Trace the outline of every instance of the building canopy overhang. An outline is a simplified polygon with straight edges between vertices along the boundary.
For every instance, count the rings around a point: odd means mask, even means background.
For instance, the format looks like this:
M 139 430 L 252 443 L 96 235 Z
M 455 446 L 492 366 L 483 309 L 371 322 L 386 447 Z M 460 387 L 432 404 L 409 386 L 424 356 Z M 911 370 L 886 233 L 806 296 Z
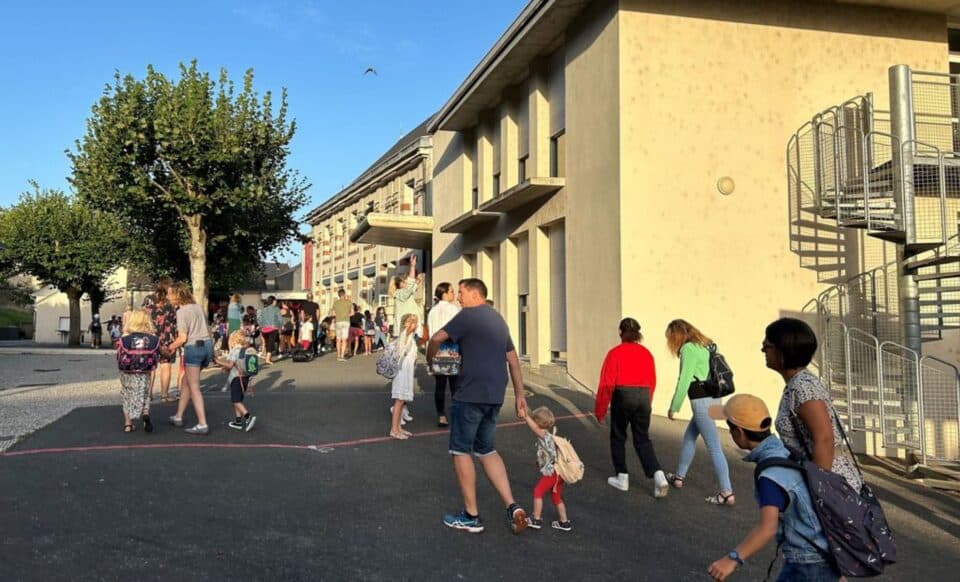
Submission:
M 445 233 L 465 233 L 483 224 L 495 222 L 502 216 L 497 212 L 488 212 L 475 209 L 471 209 L 441 227 L 440 230 Z
M 371 213 L 364 218 L 350 236 L 351 242 L 425 250 L 431 250 L 434 221 L 432 217 L 412 215 L 400 215 L 380 213 Z
M 564 178 L 558 177 L 532 177 L 504 191 L 497 196 L 479 206 L 479 211 L 505 213 L 537 200 L 551 195 L 561 189 L 565 184 Z

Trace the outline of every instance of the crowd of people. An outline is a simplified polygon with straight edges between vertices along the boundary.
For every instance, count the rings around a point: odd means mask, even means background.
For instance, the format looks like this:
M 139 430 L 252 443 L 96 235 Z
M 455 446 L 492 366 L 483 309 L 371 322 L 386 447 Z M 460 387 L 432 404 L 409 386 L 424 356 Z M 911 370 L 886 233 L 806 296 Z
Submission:
M 573 528 L 562 494 L 564 482 L 557 471 L 556 419 L 547 406 L 528 412 L 519 358 L 505 321 L 487 299 L 487 287 L 479 278 L 438 284 L 425 324 L 413 296 L 422 282 L 412 259 L 409 277 L 396 281 L 396 326 L 391 326 L 384 311 L 362 313 L 341 291 L 330 313 L 315 326 L 320 308 L 309 297 L 295 308 L 270 296 L 260 311 L 242 306 L 236 295 L 212 327 L 186 285 L 162 278 L 141 308 L 123 315 L 118 354 L 156 353 L 156 361 L 137 368 L 118 356 L 125 432 L 134 432 L 138 418 L 147 432 L 154 430 L 149 415 L 154 381 L 159 375 L 162 402 L 171 402 L 169 387 L 172 365 L 181 362 L 180 396 L 169 423 L 180 428 L 191 405 L 197 422 L 184 430 L 193 436 L 210 434 L 199 384 L 200 371 L 213 363 L 227 372 L 234 418 L 229 427 L 249 432 L 257 421 L 242 401 L 252 385 L 245 358 L 261 354 L 266 362 L 291 350 L 336 349 L 338 361 L 357 353 L 362 339 L 365 354 L 388 346 L 399 367 L 392 381 L 389 437 L 403 441 L 413 435 L 403 427 L 412 420 L 407 405 L 413 400 L 418 346 L 425 341 L 428 373 L 434 376 L 434 397 L 438 426 L 449 427 L 448 446 L 464 506 L 442 517 L 446 526 L 478 534 L 486 528 L 478 512 L 475 457 L 505 505 L 508 524 L 514 532 L 543 527 L 543 497 L 549 493 L 558 517 L 551 527 L 568 533 Z M 656 365 L 636 319 L 626 317 L 618 325 L 619 342 L 603 360 L 593 414 L 601 424 L 610 413 L 609 442 L 613 473 L 606 482 L 622 492 L 630 489 L 626 455 L 627 430 L 655 498 L 665 497 L 671 487 L 681 491 L 695 455 L 697 438 L 703 437 L 711 461 L 718 491 L 704 500 L 709 504 L 730 507 L 737 502 L 715 420 L 725 420 L 736 445 L 750 451 L 745 460 L 755 462 L 794 455 L 842 476 L 858 492 L 863 480 L 850 451 L 841 447 L 842 431 L 826 387 L 807 368 L 817 348 L 817 338 L 806 322 L 782 317 L 766 328 L 761 348 L 767 367 L 780 375 L 785 384 L 775 421 L 760 398 L 740 393 L 724 402 L 707 387 L 714 341 L 686 320 L 671 320 L 665 331 L 665 344 L 678 361 L 678 374 L 666 416 L 672 420 L 687 400 L 694 414 L 685 428 L 675 471 L 665 472 L 650 437 L 653 395 L 657 385 Z M 758 526 L 724 557 L 711 564 L 709 574 L 722 581 L 775 536 L 786 563 L 778 580 L 836 580 L 840 578 L 827 556 L 825 535 L 811 508 L 811 497 L 798 473 L 779 466 L 761 471 L 753 494 L 761 509 Z M 535 435 L 540 478 L 533 492 L 533 512 L 529 516 L 513 496 L 506 467 L 495 446 L 496 426 L 509 381 L 514 388 L 515 412 Z M 436 364 L 451 352 L 455 357 L 454 367 Z M 223 355 L 215 354 L 214 341 L 225 341 Z M 299 344 L 285 338 L 299 337 Z

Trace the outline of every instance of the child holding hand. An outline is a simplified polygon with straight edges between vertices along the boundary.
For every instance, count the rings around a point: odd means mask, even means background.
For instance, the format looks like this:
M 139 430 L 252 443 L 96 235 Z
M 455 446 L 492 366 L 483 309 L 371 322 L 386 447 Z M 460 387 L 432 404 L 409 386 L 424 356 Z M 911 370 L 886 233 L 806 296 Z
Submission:
M 533 411 L 525 417 L 526 424 L 537 437 L 537 461 L 541 476 L 534 490 L 534 496 L 532 517 L 528 518 L 528 527 L 538 530 L 542 527 L 543 496 L 547 491 L 551 491 L 551 499 L 556 509 L 560 521 L 552 521 L 552 528 L 567 532 L 572 531 L 572 525 L 567 516 L 566 507 L 561 495 L 563 480 L 556 471 L 554 465 L 557 458 L 557 451 L 554 438 L 555 417 L 548 407 L 542 406 Z
M 240 329 L 231 333 L 228 340 L 229 351 L 225 360 L 218 360 L 214 362 L 229 374 L 228 379 L 230 390 L 231 400 L 236 418 L 228 424 L 229 428 L 249 432 L 255 424 L 257 417 L 252 415 L 243 403 L 244 394 L 250 386 L 250 379 L 246 374 L 244 368 L 245 359 L 248 354 L 256 357 L 256 353 L 250 347 L 249 339 L 244 330 Z

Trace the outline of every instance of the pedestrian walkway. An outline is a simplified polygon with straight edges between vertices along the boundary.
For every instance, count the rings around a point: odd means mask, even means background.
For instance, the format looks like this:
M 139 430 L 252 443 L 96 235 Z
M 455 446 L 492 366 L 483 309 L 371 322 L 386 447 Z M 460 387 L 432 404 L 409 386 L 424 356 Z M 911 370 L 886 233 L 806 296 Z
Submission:
M 701 500 L 716 489 L 705 452 L 699 452 L 684 489 L 655 501 L 644 478 L 636 479 L 627 493 L 617 491 L 605 484 L 610 468 L 607 432 L 588 415 L 593 400 L 581 391 L 530 384 L 529 406 L 548 405 L 559 418 L 558 431 L 571 439 L 588 468 L 583 482 L 564 490 L 574 532 L 528 531 L 518 538 L 509 532 L 497 496 L 482 476 L 478 481 L 480 507 L 487 529 L 481 536 L 452 531 L 440 524 L 443 513 L 458 509 L 459 496 L 446 447 L 446 433 L 435 426 L 431 382 L 411 405 L 413 439 L 400 442 L 388 439 L 389 384 L 373 372 L 375 358 L 358 357 L 342 363 L 327 355 L 311 363 L 282 362 L 262 370 L 248 404 L 259 420 L 251 433 L 228 430 L 229 399 L 214 389 L 220 378 L 210 378 L 206 400 L 212 435 L 192 438 L 159 422 L 155 434 L 122 434 L 119 402 L 76 409 L 17 443 L 0 460 L 0 523 L 4 524 L 0 556 L 5 580 L 116 578 L 133 574 L 139 579 L 431 580 L 707 580 L 706 567 L 752 528 L 757 513 L 749 494 L 751 469 L 728 442 L 726 449 L 740 502 L 733 508 L 709 507 Z M 960 506 L 955 499 L 894 480 L 873 480 L 901 544 L 901 561 L 884 580 L 950 579 L 959 566 Z M 516 497 L 528 507 L 537 478 L 533 438 L 512 414 L 513 400 L 508 398 L 501 415 L 496 444 L 507 465 Z M 684 423 L 655 418 L 651 431 L 663 463 L 675 463 Z M 774 549 L 770 548 L 750 561 L 734 580 L 761 580 Z M 631 473 L 642 475 L 635 458 L 629 458 Z M 549 503 L 543 517 L 554 519 Z

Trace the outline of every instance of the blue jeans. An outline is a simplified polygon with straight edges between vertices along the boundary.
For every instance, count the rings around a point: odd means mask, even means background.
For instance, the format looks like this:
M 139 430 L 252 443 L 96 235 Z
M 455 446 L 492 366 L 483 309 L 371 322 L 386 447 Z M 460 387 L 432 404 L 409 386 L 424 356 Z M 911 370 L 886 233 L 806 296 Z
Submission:
M 839 575 L 827 561 L 807 563 L 801 563 L 785 562 L 777 578 L 777 582 L 835 582 L 841 579 Z
M 198 345 L 195 341 L 184 346 L 184 363 L 185 367 L 198 367 L 202 369 L 207 367 L 212 362 L 213 356 L 213 343 L 212 339 L 202 340 L 202 345 Z
M 708 410 L 710 406 L 721 404 L 721 399 L 713 398 L 700 398 L 690 400 L 693 416 L 684 433 L 677 474 L 681 477 L 685 477 L 695 455 L 697 437 L 702 436 L 711 459 L 721 491 L 732 491 L 728 465 L 720 443 L 719 433 L 714 420 L 709 417 Z
M 449 410 L 450 431 L 448 448 L 451 455 L 467 455 L 472 453 L 476 456 L 484 456 L 496 452 L 494 444 L 495 431 L 501 404 L 485 404 L 461 402 L 454 400 L 451 404 Z

